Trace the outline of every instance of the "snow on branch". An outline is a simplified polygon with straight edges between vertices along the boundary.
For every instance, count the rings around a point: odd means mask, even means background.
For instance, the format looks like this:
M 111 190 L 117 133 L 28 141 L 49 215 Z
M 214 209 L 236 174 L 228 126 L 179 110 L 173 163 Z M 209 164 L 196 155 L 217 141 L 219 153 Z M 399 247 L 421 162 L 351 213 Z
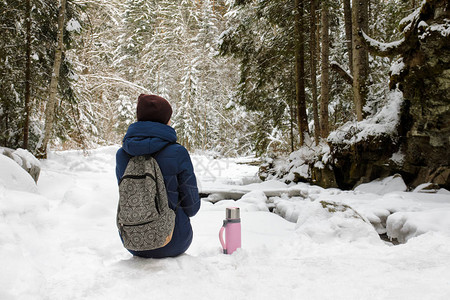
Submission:
M 365 46 L 366 46 L 369 52 L 378 56 L 389 57 L 393 57 L 405 52 L 409 45 L 405 38 L 393 42 L 387 43 L 380 42 L 368 36 L 364 31 L 360 30 L 359 33 Z
M 417 31 L 419 25 L 423 27 L 423 25 L 427 19 L 432 18 L 436 8 L 434 7 L 440 3 L 436 0 L 423 0 L 422 4 L 412 13 L 405 18 L 401 20 L 399 26 L 404 36 L 401 40 L 389 43 L 384 43 L 377 41 L 369 36 L 361 30 L 358 32 L 362 41 L 369 52 L 375 55 L 387 57 L 393 57 L 402 54 L 415 47 L 418 40 Z
M 405 32 L 406 32 L 411 29 L 411 24 L 417 23 L 420 17 L 420 13 L 426 1 L 423 1 L 421 5 L 415 10 L 410 14 L 404 18 L 399 22 L 399 27 L 400 31 Z
M 146 92 L 148 93 L 149 92 L 147 88 L 121 78 L 105 76 L 89 74 L 83 74 L 85 75 L 81 75 L 81 77 L 88 77 L 102 80 L 111 82 L 115 82 L 131 88 L 135 88 L 137 91 Z
M 346 71 L 344 67 L 337 62 L 336 61 L 332 61 L 330 64 L 332 70 L 338 73 L 348 84 L 352 85 L 353 83 L 353 76 L 347 71 Z

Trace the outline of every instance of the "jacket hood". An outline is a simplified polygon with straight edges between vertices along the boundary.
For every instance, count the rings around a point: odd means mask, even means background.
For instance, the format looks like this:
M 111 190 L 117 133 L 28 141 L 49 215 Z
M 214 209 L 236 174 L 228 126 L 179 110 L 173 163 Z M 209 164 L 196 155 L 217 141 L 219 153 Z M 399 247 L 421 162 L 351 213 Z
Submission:
M 133 156 L 149 154 L 155 153 L 169 143 L 175 143 L 177 140 L 176 132 L 171 126 L 157 122 L 145 121 L 139 121 L 130 125 L 123 140 L 123 149 L 129 154 Z

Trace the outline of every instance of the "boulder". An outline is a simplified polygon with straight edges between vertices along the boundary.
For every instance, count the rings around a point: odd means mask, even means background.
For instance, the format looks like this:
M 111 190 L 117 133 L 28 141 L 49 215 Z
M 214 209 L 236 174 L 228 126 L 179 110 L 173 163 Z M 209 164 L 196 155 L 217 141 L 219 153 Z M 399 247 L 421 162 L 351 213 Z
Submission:
M 424 0 L 419 9 L 400 22 L 400 29 L 404 34 L 404 38 L 397 43 L 383 44 L 365 37 L 368 50 L 376 55 L 396 57 L 397 61 L 391 69 L 390 89 L 403 92 L 399 120 L 395 132 L 383 135 L 376 134 L 357 141 L 351 145 L 332 142 L 330 146 L 334 163 L 334 170 L 339 187 L 349 189 L 358 184 L 399 173 L 410 187 L 415 187 L 422 183 L 429 182 L 446 189 L 450 188 L 450 40 L 449 33 L 450 29 L 450 2 L 446 0 Z M 401 157 L 401 161 L 395 159 L 396 154 Z
M 38 181 L 40 173 L 40 164 L 39 160 L 28 151 L 24 149 L 19 149 L 21 148 L 15 150 L 10 148 L 0 147 L 0 153 L 12 159 L 27 172 L 28 172 L 36 183 Z
M 401 56 L 405 66 L 399 77 L 394 81 L 404 93 L 405 107 L 403 119 L 404 135 L 402 146 L 405 151 L 405 157 L 404 172 L 409 174 L 413 179 L 410 185 L 415 186 L 421 183 L 430 182 L 445 188 L 450 188 L 450 65 L 450 38 L 448 34 L 450 27 L 450 2 L 439 0 L 432 1 L 428 0 L 423 5 L 420 13 L 417 18 L 415 33 L 417 40 L 415 47 Z

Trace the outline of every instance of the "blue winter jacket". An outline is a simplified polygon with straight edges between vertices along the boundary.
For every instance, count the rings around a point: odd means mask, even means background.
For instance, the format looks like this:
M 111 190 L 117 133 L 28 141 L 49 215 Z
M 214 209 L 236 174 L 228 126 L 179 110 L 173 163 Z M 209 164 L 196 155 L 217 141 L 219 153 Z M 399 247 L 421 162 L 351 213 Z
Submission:
M 176 256 L 185 252 L 191 244 L 193 235 L 189 217 L 194 216 L 198 211 L 200 207 L 200 202 L 196 179 L 190 157 L 188 152 L 184 147 L 179 144 L 169 145 L 156 155 L 156 159 L 163 175 L 168 195 L 169 205 L 176 213 L 175 226 L 172 239 L 167 245 L 162 248 L 148 251 L 130 251 L 133 255 L 156 258 Z M 175 143 L 177 139 L 175 130 L 171 127 L 162 123 L 146 121 L 139 121 L 130 125 L 126 134 L 123 140 L 123 146 L 118 151 L 116 155 L 116 174 L 118 182 L 123 175 L 130 157 L 139 155 L 152 154 L 160 150 L 169 143 Z

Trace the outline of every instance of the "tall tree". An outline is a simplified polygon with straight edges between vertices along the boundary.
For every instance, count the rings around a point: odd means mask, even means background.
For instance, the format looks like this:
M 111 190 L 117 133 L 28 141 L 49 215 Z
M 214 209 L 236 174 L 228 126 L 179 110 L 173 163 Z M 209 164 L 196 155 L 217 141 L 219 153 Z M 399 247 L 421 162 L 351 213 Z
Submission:
M 329 133 L 328 114 L 329 94 L 330 96 L 329 89 L 330 66 L 329 59 L 330 52 L 329 47 L 330 47 L 329 30 L 329 9 L 327 1 L 322 1 L 321 26 L 322 24 L 321 35 L 322 46 L 321 59 L 321 103 L 320 110 L 321 132 L 321 137 L 326 138 Z
M 310 26 L 309 30 L 310 36 L 309 48 L 310 52 L 310 69 L 311 85 L 312 103 L 313 109 L 314 131 L 314 136 L 316 145 L 318 145 L 320 137 L 320 126 L 318 110 L 317 82 L 317 53 L 317 47 L 316 32 L 317 0 L 310 0 Z
M 220 48 L 222 55 L 231 55 L 239 61 L 240 67 L 240 81 L 235 98 L 236 102 L 248 110 L 257 114 L 252 136 L 257 155 L 275 149 L 275 144 L 280 149 L 287 149 L 289 145 L 290 120 L 292 116 L 298 126 L 298 116 L 296 84 L 298 82 L 295 71 L 295 44 L 298 37 L 295 33 L 295 23 L 293 14 L 295 2 L 291 0 L 277 1 L 263 0 L 265 1 L 239 1 L 229 13 L 231 17 L 228 22 L 229 28 L 222 33 Z M 296 145 L 299 135 L 299 131 L 295 130 Z
M 41 105 L 48 96 L 48 86 L 51 79 L 55 48 L 55 43 L 57 32 L 57 18 L 58 12 L 57 1 L 32 0 L 28 1 L 5 0 L 0 2 L 0 24 L 0 75 L 0 145 L 13 148 L 25 147 L 35 154 L 38 143 L 41 139 L 43 129 Z M 71 91 L 70 75 L 74 70 L 68 62 L 64 62 L 61 71 L 63 75 L 61 78 L 63 97 L 70 97 Z M 70 35 L 65 35 L 64 42 L 67 46 L 73 41 Z M 69 14 L 73 15 L 73 9 L 69 9 Z
M 23 2 L 19 3 L 14 3 L 11 1 L 1 1 L 0 4 L 0 25 L 0 122 L 0 145 L 8 147 L 18 147 L 23 145 L 23 115 L 24 117 L 23 104 L 24 88 L 23 84 L 25 77 L 25 68 L 24 63 L 26 60 L 25 52 L 26 36 L 22 26 L 17 26 L 17 22 L 25 21 L 26 17 L 26 8 Z
M 39 150 L 39 156 L 45 158 L 47 157 L 47 147 L 50 140 L 52 138 L 54 122 L 55 112 L 55 108 L 57 100 L 58 85 L 59 81 L 62 56 L 64 50 L 63 47 L 64 30 L 66 7 L 66 0 L 61 0 L 59 9 L 58 18 L 57 48 L 56 49 L 52 75 L 49 90 L 49 97 L 46 105 L 45 114 L 45 122 L 44 135 L 42 143 Z
M 24 108 L 25 118 L 24 122 L 23 131 L 23 143 L 22 147 L 26 149 L 28 148 L 29 132 L 30 115 L 31 87 L 31 50 L 32 45 L 31 28 L 31 0 L 26 0 L 26 18 L 25 22 L 26 26 L 26 55 L 25 78 L 25 99 Z
M 367 32 L 368 22 L 368 0 L 352 0 L 352 43 L 353 51 L 352 49 L 353 69 L 353 96 L 357 120 L 362 121 L 364 116 L 363 111 L 367 96 L 368 64 L 368 53 L 364 46 L 359 33 L 362 30 Z
M 306 109 L 305 77 L 305 64 L 304 41 L 304 23 L 303 19 L 304 13 L 304 0 L 295 0 L 295 16 L 294 20 L 295 36 L 295 72 L 296 92 L 297 112 L 298 124 L 300 139 L 300 145 L 303 145 L 305 140 L 305 134 L 309 133 L 307 116 Z
M 348 57 L 348 67 L 350 71 L 351 75 L 353 72 L 352 43 L 352 19 L 351 0 L 343 0 L 344 12 L 345 35 Z

